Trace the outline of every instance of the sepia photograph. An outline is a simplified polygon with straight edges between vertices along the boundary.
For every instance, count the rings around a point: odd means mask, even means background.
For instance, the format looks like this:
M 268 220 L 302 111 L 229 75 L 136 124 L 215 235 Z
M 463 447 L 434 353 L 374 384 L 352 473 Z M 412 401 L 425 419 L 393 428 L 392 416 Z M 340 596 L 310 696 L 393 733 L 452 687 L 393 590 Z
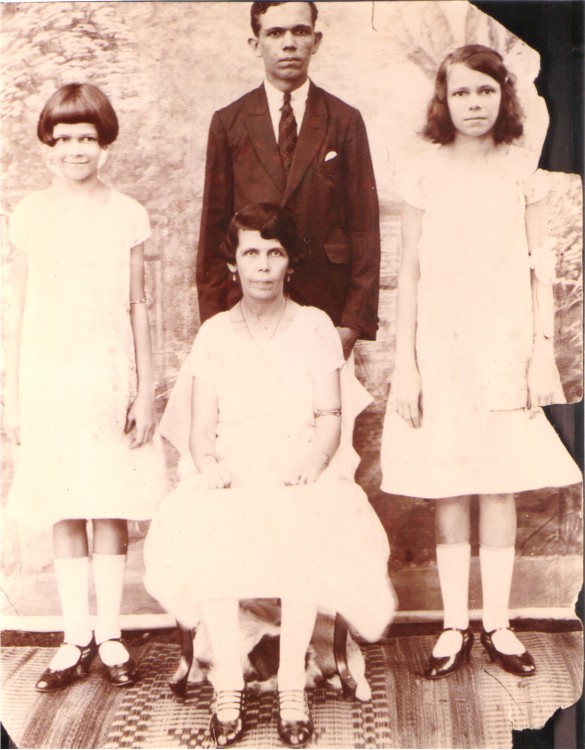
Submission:
M 0 602 L 2 748 L 578 748 L 584 744 L 583 675 L 583 0 L 262 0 L 39 1 L 0 4 L 2 289 Z

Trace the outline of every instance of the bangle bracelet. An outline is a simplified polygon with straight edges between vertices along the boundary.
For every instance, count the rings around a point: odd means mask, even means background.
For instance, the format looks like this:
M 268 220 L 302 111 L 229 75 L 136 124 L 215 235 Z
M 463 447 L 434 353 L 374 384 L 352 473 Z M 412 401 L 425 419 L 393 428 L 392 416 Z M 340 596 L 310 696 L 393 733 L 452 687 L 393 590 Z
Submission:
M 132 305 L 142 304 L 146 304 L 146 299 L 144 298 L 136 300 L 130 300 L 129 304 Z
M 314 413 L 314 417 L 317 418 L 324 416 L 332 416 L 341 417 L 342 413 L 341 407 L 337 409 L 321 410 L 316 410 Z

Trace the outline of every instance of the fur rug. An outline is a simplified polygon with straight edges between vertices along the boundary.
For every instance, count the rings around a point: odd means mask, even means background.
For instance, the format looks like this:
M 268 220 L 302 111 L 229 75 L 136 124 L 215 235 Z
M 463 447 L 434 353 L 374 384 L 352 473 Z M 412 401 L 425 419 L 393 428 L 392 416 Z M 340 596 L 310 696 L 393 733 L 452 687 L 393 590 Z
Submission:
M 240 643 L 245 680 L 248 688 L 259 693 L 275 690 L 279 658 L 280 632 L 280 606 L 277 600 L 255 600 L 243 600 L 240 604 Z M 341 682 L 337 672 L 333 651 L 334 617 L 319 612 L 306 659 L 306 687 L 311 688 L 324 681 L 341 692 Z M 197 629 L 194 638 L 194 660 L 189 676 L 189 682 L 201 682 L 207 679 L 213 684 L 213 660 L 211 646 L 206 628 L 203 622 Z M 356 698 L 362 701 L 371 700 L 371 690 L 365 676 L 365 662 L 363 653 L 349 632 L 347 642 L 347 659 L 350 670 L 357 683 Z

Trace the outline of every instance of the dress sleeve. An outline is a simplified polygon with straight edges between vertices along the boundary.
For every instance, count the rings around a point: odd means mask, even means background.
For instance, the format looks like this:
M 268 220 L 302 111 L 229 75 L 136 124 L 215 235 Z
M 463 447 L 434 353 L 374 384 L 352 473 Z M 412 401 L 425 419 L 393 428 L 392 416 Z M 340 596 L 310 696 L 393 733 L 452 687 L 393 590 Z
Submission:
M 10 216 L 8 237 L 11 243 L 17 248 L 22 251 L 27 252 L 30 245 L 30 228 L 34 226 L 34 222 L 30 212 L 27 208 L 28 202 L 26 199 L 19 202 Z
M 218 366 L 217 347 L 217 339 L 218 335 L 214 330 L 216 326 L 206 321 L 201 327 L 194 342 L 193 346 L 185 364 L 191 375 L 205 381 L 215 382 L 216 380 Z
M 133 201 L 133 207 L 129 229 L 128 242 L 130 249 L 143 243 L 150 237 L 151 233 L 150 222 L 148 214 L 145 208 L 137 202 Z
M 345 361 L 343 355 L 340 338 L 329 317 L 321 311 L 314 310 L 316 314 L 315 319 L 313 348 L 314 356 L 314 376 L 319 377 L 327 375 L 337 369 L 341 369 Z
M 216 367 L 210 346 L 213 342 L 215 335 L 212 331 L 210 336 L 208 323 L 204 323 L 199 330 L 191 350 L 181 367 L 163 415 L 159 425 L 159 432 L 164 437 L 176 448 L 181 455 L 188 453 L 191 427 L 193 377 L 198 377 L 205 380 L 214 380 Z
M 421 209 L 425 209 L 426 199 L 423 178 L 423 168 L 422 159 L 418 154 L 410 159 L 404 161 L 399 172 L 396 191 L 401 198 L 407 203 L 417 208 Z
M 546 197 L 549 192 L 549 185 L 547 173 L 545 171 L 538 169 L 523 180 L 523 188 L 526 204 L 536 203 Z

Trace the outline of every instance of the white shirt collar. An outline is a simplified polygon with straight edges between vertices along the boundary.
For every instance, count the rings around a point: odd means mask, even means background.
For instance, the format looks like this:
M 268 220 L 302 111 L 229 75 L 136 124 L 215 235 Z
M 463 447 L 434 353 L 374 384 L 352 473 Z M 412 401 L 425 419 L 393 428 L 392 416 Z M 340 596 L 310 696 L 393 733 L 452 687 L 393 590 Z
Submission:
M 278 131 L 284 94 L 266 79 L 264 83 L 268 104 L 270 114 L 276 141 L 278 141 Z M 297 132 L 299 132 L 305 112 L 310 84 L 310 79 L 309 78 L 298 88 L 291 92 L 291 104 L 297 125 Z

